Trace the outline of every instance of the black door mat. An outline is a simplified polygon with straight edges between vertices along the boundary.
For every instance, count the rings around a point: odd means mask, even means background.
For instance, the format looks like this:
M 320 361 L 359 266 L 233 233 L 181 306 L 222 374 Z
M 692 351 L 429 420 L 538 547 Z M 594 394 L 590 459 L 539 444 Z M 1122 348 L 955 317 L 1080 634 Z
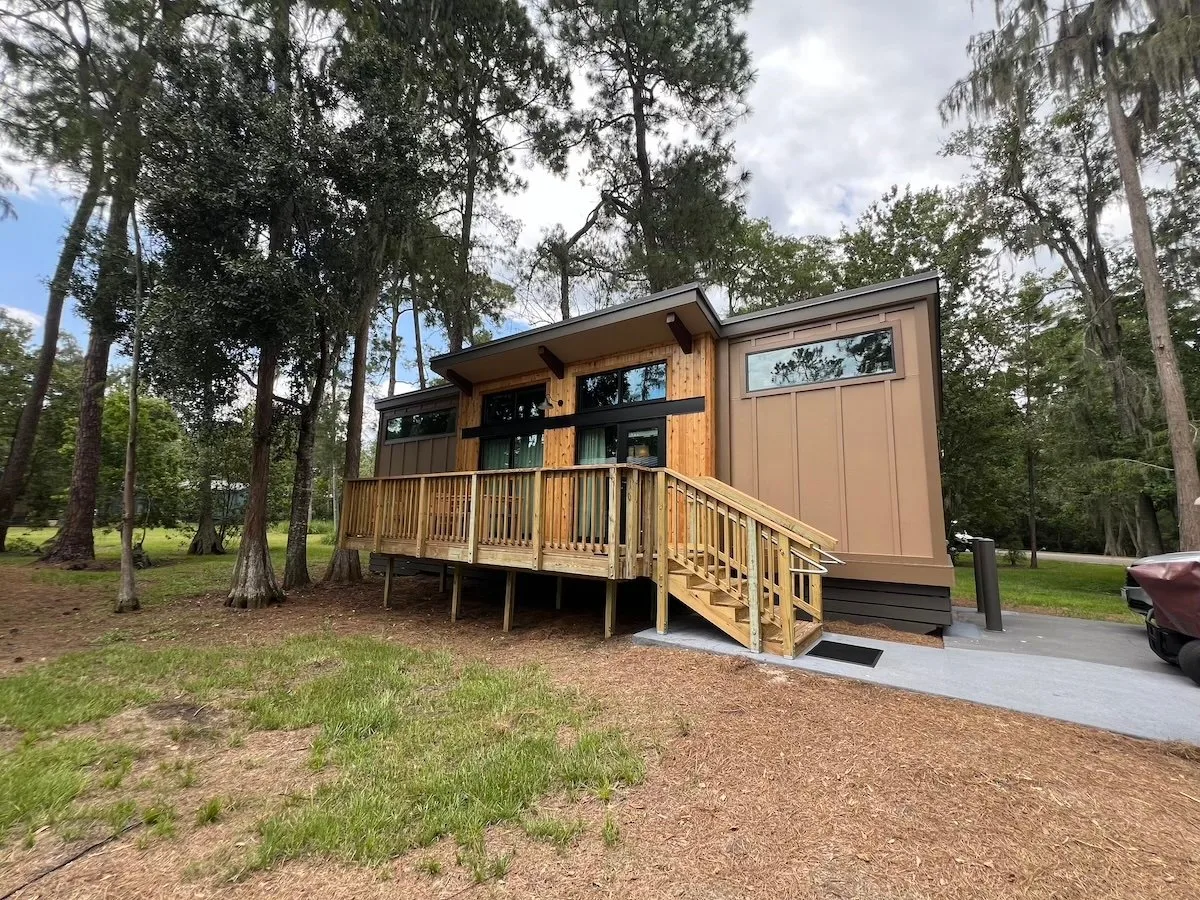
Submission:
M 829 659 L 872 667 L 876 665 L 883 651 L 878 649 L 865 647 L 846 643 L 821 640 L 804 655 Z

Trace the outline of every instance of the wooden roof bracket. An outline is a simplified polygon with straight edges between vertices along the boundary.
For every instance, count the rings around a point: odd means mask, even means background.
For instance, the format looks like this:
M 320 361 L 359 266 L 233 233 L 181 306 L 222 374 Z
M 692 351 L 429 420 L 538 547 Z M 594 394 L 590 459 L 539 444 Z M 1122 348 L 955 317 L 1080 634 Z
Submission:
M 669 312 L 666 316 L 666 324 L 680 348 L 685 354 L 691 354 L 693 347 L 693 341 L 691 333 L 679 318 L 675 312 Z
M 562 380 L 565 376 L 565 366 L 562 360 L 557 357 L 549 348 L 544 345 L 537 345 L 537 351 L 538 355 L 549 370 L 555 375 L 557 379 Z
M 473 383 L 452 369 L 447 369 L 445 373 L 446 380 L 456 386 L 462 393 L 468 397 L 472 396 L 473 392 Z

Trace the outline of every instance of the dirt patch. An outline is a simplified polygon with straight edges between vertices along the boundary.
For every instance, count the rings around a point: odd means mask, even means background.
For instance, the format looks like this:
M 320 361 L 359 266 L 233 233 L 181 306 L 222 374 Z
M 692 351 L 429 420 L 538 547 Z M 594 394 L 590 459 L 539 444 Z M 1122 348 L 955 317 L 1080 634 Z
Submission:
M 414 852 L 382 869 L 361 869 L 317 860 L 289 863 L 232 885 L 221 877 L 216 854 L 255 839 L 253 825 L 273 803 L 314 788 L 315 776 L 304 766 L 311 737 L 275 735 L 278 746 L 265 750 L 250 733 L 243 748 L 179 749 L 195 758 L 204 785 L 186 789 L 199 799 L 217 792 L 260 798 L 215 827 L 182 826 L 178 837 L 141 846 L 133 834 L 71 865 L 19 897 L 449 897 L 462 890 L 464 897 L 778 898 L 1179 898 L 1200 890 L 1200 803 L 1200 762 L 1165 746 L 1009 712 L 752 663 L 601 639 L 603 590 L 594 584 L 573 584 L 563 611 L 555 614 L 552 594 L 521 583 L 513 633 L 500 631 L 502 590 L 475 584 L 464 595 L 462 620 L 452 626 L 435 578 L 397 579 L 394 610 L 382 610 L 380 584 L 298 593 L 281 607 L 250 614 L 226 611 L 213 598 L 183 601 L 120 619 L 130 638 L 149 648 L 175 642 L 259 646 L 311 631 L 369 636 L 499 665 L 538 664 L 559 684 L 596 700 L 600 719 L 630 731 L 647 757 L 646 781 L 606 797 L 556 798 L 541 803 L 548 815 L 584 820 L 587 831 L 564 851 L 508 828 L 489 832 L 488 854 L 514 853 L 499 883 L 474 888 L 450 841 Z M 650 605 L 622 594 L 618 630 L 630 633 L 649 623 Z M 51 629 L 56 649 L 70 646 L 67 634 Z

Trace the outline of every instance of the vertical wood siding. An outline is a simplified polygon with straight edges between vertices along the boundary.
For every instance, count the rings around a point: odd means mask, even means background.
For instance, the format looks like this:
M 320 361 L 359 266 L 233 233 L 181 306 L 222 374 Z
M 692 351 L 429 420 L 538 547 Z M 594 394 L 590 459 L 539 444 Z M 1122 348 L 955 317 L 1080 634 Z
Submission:
M 547 412 L 548 418 L 576 413 L 576 381 L 578 377 L 623 367 L 663 360 L 667 361 L 667 400 L 678 400 L 701 396 L 706 398 L 705 411 L 667 417 L 667 465 L 687 475 L 698 477 L 714 475 L 716 466 L 715 403 L 716 390 L 715 341 L 710 335 L 695 338 L 692 354 L 684 354 L 675 343 L 654 345 L 635 351 L 601 357 L 584 362 L 567 363 L 564 379 L 558 379 L 544 370 L 476 384 L 471 397 L 460 397 L 458 429 L 476 427 L 481 424 L 483 395 L 494 392 L 545 383 L 551 408 Z M 545 430 L 544 465 L 549 468 L 575 465 L 575 428 L 567 427 Z M 456 465 L 457 471 L 470 471 L 479 468 L 479 438 L 467 438 L 457 441 Z

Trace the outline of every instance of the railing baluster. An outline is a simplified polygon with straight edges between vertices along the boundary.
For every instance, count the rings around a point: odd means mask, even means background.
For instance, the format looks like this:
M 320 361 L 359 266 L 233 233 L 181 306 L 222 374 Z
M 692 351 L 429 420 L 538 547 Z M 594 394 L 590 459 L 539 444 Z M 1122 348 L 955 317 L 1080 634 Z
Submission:
M 752 519 L 747 523 L 749 553 L 747 562 L 749 578 L 749 626 L 750 648 L 752 652 L 758 653 L 762 652 L 761 629 L 761 615 L 760 608 L 762 596 L 758 557 L 759 543 L 758 522 Z

